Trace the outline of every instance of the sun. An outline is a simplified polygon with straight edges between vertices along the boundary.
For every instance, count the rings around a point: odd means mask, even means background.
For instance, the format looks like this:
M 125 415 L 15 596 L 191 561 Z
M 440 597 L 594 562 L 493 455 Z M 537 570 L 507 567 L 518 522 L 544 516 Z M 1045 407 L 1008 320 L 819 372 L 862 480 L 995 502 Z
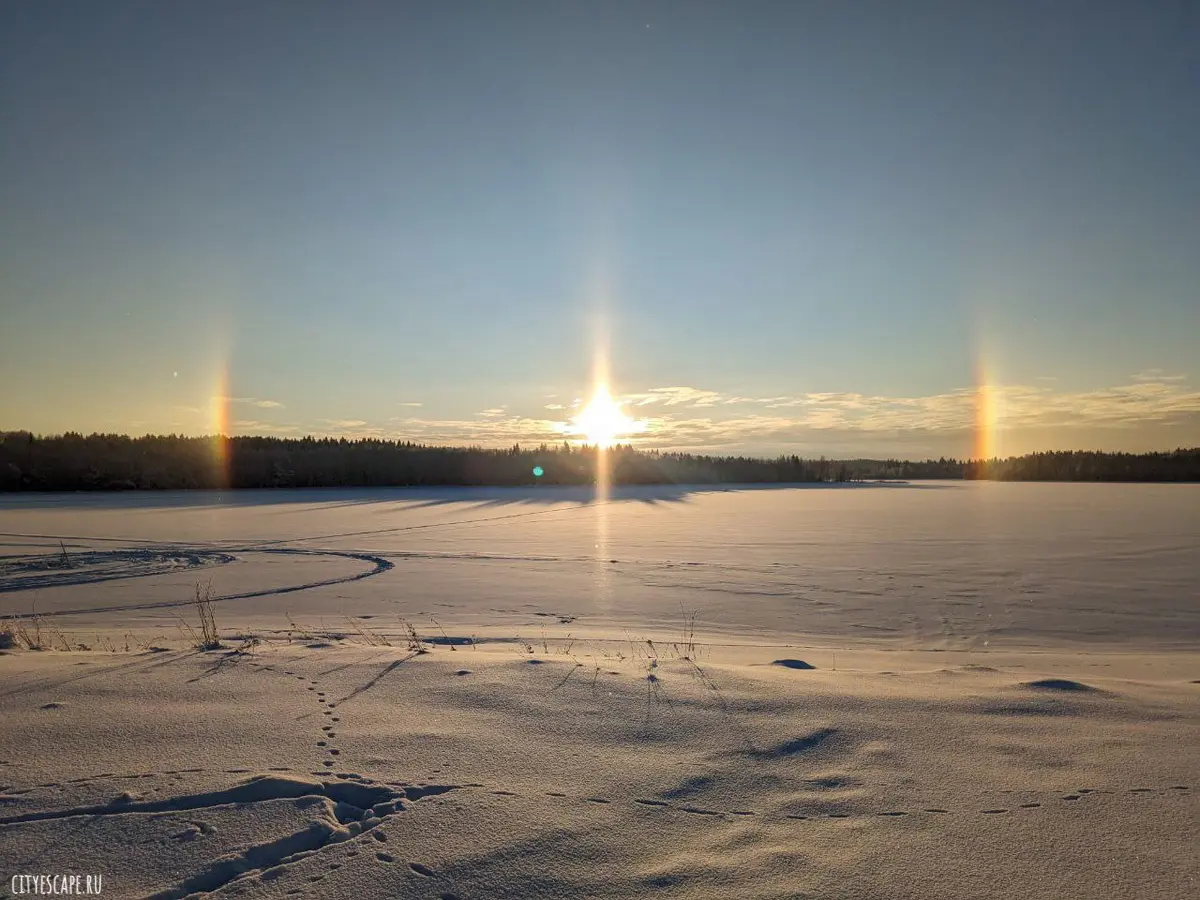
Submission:
M 630 434 L 638 430 L 638 424 L 623 413 L 619 405 L 611 396 L 606 385 L 600 384 L 596 389 L 591 401 L 573 420 L 577 430 L 585 436 L 588 442 L 604 448 L 612 446 L 618 437 Z

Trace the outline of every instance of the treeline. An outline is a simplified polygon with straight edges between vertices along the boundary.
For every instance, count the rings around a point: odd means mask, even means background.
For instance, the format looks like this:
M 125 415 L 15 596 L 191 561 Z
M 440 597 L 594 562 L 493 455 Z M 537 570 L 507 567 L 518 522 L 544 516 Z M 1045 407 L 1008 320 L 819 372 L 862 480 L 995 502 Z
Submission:
M 0 432 L 0 491 L 61 491 L 464 485 L 590 484 L 596 479 L 596 451 L 567 444 L 489 449 L 474 447 L 431 447 L 409 442 L 368 439 L 150 436 L 134 438 L 111 434 L 39 436 L 26 432 Z M 692 483 L 786 483 L 929 479 L 1200 481 L 1200 449 L 1151 454 L 1045 453 L 987 462 L 944 459 L 923 461 L 806 459 L 793 455 L 769 459 L 640 451 L 621 445 L 604 454 L 614 484 Z
M 1200 481 L 1200 447 L 1166 452 L 1138 454 L 1083 451 L 1061 451 L 1036 453 L 1005 459 L 966 462 L 963 467 L 963 478 L 1011 481 L 1109 481 L 1132 482 L 1177 482 Z

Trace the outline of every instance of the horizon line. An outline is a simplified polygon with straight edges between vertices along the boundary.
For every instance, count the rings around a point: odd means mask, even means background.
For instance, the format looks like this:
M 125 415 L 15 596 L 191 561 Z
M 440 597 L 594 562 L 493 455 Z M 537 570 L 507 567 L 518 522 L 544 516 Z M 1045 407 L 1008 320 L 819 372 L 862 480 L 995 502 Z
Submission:
M 144 433 L 67 431 L 50 433 L 35 432 L 25 429 L 0 428 L 0 439 L 16 435 L 28 435 L 37 440 L 53 440 L 76 436 L 81 438 L 116 437 L 132 441 L 171 438 L 193 441 L 210 441 L 265 440 L 283 442 L 324 441 L 353 443 L 404 444 L 425 450 L 495 452 L 508 452 L 517 447 L 522 453 L 545 452 L 561 452 L 564 444 L 570 452 L 629 451 L 646 454 L 674 454 L 713 459 L 744 459 L 768 461 L 795 457 L 804 460 L 824 460 L 832 462 L 866 461 L 875 462 L 936 462 L 985 463 L 1018 459 L 1045 454 L 1086 453 L 1113 456 L 1141 457 L 1200 452 L 1200 446 L 1176 446 L 1172 448 L 1142 451 L 1108 450 L 1092 447 L 1080 447 L 1034 450 L 1021 454 L 987 457 L 946 455 L 918 457 L 889 455 L 871 456 L 822 453 L 815 457 L 793 451 L 768 454 L 739 451 L 717 452 L 637 446 L 630 442 L 615 442 L 607 447 L 576 440 L 519 442 L 492 445 L 474 444 L 434 444 L 398 437 L 330 435 L 326 434 L 280 435 L 207 433 L 198 435 L 179 432 Z

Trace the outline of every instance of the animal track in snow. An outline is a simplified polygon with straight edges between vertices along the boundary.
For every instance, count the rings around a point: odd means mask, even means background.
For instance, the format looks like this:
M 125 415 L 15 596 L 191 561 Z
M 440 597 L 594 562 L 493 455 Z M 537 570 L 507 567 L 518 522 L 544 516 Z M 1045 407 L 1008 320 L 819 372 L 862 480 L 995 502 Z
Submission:
M 765 820 L 780 819 L 799 821 L 811 821 L 824 819 L 901 818 L 915 814 L 942 815 L 970 814 L 970 809 L 953 810 L 943 807 L 922 807 L 910 809 L 899 809 L 893 806 L 884 809 L 853 811 L 839 810 L 831 811 L 815 810 L 793 813 L 767 814 L 745 809 L 714 809 L 691 804 L 678 804 L 657 798 L 637 797 L 630 798 L 632 803 L 647 809 L 662 812 L 676 812 L 696 816 L 726 819 L 733 817 L 757 816 Z M 590 795 L 572 796 L 560 791 L 544 791 L 544 796 L 577 801 L 589 805 L 603 805 L 613 803 L 611 799 Z M 1120 796 L 1118 790 L 1080 789 L 1074 793 L 1057 795 L 1067 802 L 1085 800 L 1090 794 Z M 1190 786 L 1180 785 L 1155 789 L 1147 788 L 1127 789 L 1125 792 L 1148 793 L 1163 797 L 1190 790 Z M 1010 807 L 993 806 L 977 809 L 980 815 L 1005 815 L 1014 811 Z M 523 796 L 517 792 L 505 789 L 495 789 L 488 792 L 491 796 L 506 798 L 519 798 Z M 1017 805 L 1017 810 L 1034 810 L 1044 808 L 1044 803 L 1031 801 Z M 992 793 L 1052 793 L 1056 792 L 1003 790 Z M 463 785 L 464 788 L 475 788 L 481 785 Z

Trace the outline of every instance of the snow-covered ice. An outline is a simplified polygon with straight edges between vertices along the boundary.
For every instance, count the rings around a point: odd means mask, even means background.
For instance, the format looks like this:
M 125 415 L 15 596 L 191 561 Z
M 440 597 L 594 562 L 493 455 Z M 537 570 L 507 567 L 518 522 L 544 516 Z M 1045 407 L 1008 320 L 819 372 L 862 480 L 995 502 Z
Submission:
M 1194 853 L 1200 781 L 1200 486 L 929 483 L 910 485 L 773 488 L 621 487 L 602 499 L 580 489 L 472 489 L 11 496 L 0 498 L 0 613 L 88 651 L 9 651 L 0 657 L 0 897 L 15 874 L 104 873 L 104 896 L 391 897 L 994 897 L 1186 896 L 1200 877 Z M 185 645 L 177 622 L 195 620 L 195 584 L 211 585 L 225 649 L 201 653 Z M 408 650 L 408 622 L 429 652 Z

